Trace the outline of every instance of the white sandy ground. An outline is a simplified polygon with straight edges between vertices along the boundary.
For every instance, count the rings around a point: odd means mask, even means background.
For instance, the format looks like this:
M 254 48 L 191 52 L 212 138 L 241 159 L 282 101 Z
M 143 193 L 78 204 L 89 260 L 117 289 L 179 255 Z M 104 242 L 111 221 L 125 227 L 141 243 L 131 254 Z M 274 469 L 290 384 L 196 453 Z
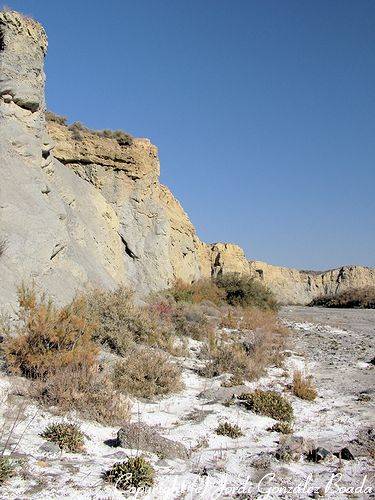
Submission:
M 164 436 L 181 442 L 191 449 L 198 447 L 187 461 L 159 459 L 156 455 L 146 454 L 156 468 L 156 486 L 145 494 L 126 495 L 130 498 L 169 499 L 281 498 L 290 499 L 307 498 L 321 487 L 327 487 L 325 498 L 337 499 L 350 497 L 341 488 L 359 488 L 363 491 L 353 498 L 370 498 L 371 494 L 365 492 L 365 488 L 373 487 L 374 464 L 365 458 L 341 462 L 334 457 L 321 464 L 310 463 L 305 460 L 287 464 L 273 459 L 262 468 L 252 466 L 254 460 L 275 451 L 280 435 L 266 430 L 276 422 L 272 419 L 256 415 L 236 405 L 227 406 L 196 397 L 203 389 L 221 386 L 222 378 L 208 379 L 198 376 L 190 367 L 196 363 L 187 358 L 183 374 L 186 387 L 183 392 L 153 403 L 135 402 L 133 408 L 133 418 L 159 427 Z M 16 451 L 25 459 L 21 475 L 12 479 L 0 488 L 0 499 L 119 499 L 127 496 L 101 479 L 101 474 L 115 462 L 138 452 L 109 446 L 105 441 L 116 437 L 118 428 L 107 427 L 70 416 L 68 420 L 78 422 L 86 437 L 84 454 L 61 453 L 49 455 L 39 449 L 46 441 L 39 435 L 49 423 L 61 420 L 32 404 L 28 404 L 21 422 L 17 425 L 11 441 L 15 445 L 20 438 Z M 270 388 L 285 393 L 293 405 L 295 415 L 294 434 L 315 439 L 318 445 L 335 442 L 344 446 L 357 434 L 356 420 L 345 415 L 340 410 L 349 403 L 350 396 L 338 394 L 327 385 L 319 388 L 319 396 L 315 402 L 305 402 L 293 396 L 286 388 L 295 369 L 302 369 L 309 373 L 315 370 L 314 362 L 295 352 L 289 352 L 285 369 L 271 368 L 268 375 L 255 383 L 249 384 L 249 388 Z M 350 335 L 350 332 L 311 323 L 297 323 L 289 325 L 301 332 L 315 334 L 317 330 L 331 336 Z M 217 435 L 214 431 L 218 424 L 225 419 L 240 426 L 246 436 L 236 439 Z M 0 401 L 4 400 L 5 393 L 12 391 L 12 379 L 3 377 L 0 381 Z M 201 423 L 186 418 L 194 409 L 209 412 Z M 0 427 L 7 409 L 4 402 L 1 409 Z M 363 362 L 362 370 L 374 369 L 368 364 Z M 192 342 L 192 347 L 197 347 L 197 343 Z

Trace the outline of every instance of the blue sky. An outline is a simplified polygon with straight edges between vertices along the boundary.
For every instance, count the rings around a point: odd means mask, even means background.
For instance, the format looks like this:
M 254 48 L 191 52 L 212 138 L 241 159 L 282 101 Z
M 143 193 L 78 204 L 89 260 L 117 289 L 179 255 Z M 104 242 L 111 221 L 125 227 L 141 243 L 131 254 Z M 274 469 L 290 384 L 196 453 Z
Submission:
M 149 137 L 159 148 L 162 172 L 161 180 L 171 188 L 191 218 L 203 240 L 236 242 L 244 248 L 249 258 L 306 269 L 324 269 L 346 264 L 375 265 L 375 1 L 371 0 L 99 0 L 82 1 L 72 0 L 7 0 L 7 6 L 32 16 L 45 25 L 49 39 L 49 50 L 46 62 L 48 107 L 72 121 L 78 120 L 93 128 L 120 128 L 138 136 Z

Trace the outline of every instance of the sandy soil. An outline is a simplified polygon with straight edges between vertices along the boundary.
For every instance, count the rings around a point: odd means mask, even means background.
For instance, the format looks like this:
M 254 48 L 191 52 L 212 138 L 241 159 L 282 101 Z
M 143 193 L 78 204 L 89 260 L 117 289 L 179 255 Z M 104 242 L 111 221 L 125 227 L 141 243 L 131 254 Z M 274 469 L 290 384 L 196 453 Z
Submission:
M 374 460 L 360 453 L 350 462 L 331 455 L 321 463 L 308 462 L 304 456 L 299 461 L 286 463 L 274 457 L 281 435 L 268 429 L 276 422 L 268 417 L 256 415 L 237 404 L 226 406 L 221 402 L 222 378 L 208 379 L 198 376 L 195 370 L 199 361 L 194 357 L 200 343 L 191 341 L 191 358 L 183 359 L 185 388 L 183 392 L 153 403 L 135 402 L 133 420 L 140 420 L 158 427 L 161 434 L 184 444 L 192 452 L 189 460 L 168 460 L 146 453 L 156 470 L 156 486 L 146 494 L 136 498 L 163 499 L 186 499 L 269 498 L 295 499 L 324 496 L 333 499 L 374 497 Z M 373 358 L 375 311 L 324 310 L 316 308 L 286 307 L 279 314 L 293 330 L 284 368 L 271 368 L 266 377 L 248 385 L 250 390 L 254 388 L 272 389 L 283 393 L 292 403 L 295 415 L 294 435 L 314 440 L 316 444 L 333 452 L 350 445 L 360 429 L 373 423 L 374 397 L 372 390 L 374 367 L 369 361 Z M 117 429 L 81 420 L 70 414 L 66 419 L 78 422 L 86 437 L 84 454 L 58 453 L 43 448 L 46 442 L 39 435 L 46 426 L 57 418 L 27 402 L 22 409 L 22 418 L 12 435 L 8 449 L 14 448 L 23 462 L 21 473 L 0 488 L 0 498 L 70 499 L 114 499 L 125 498 L 121 492 L 103 482 L 101 474 L 115 462 L 138 451 L 111 447 L 107 441 L 116 437 Z M 303 401 L 292 394 L 289 387 L 295 369 L 301 369 L 314 376 L 318 390 L 318 398 L 313 402 Z M 26 403 L 14 394 L 6 404 L 4 396 L 15 392 L 13 379 L 4 376 L 0 378 L 1 405 L 0 424 L 4 421 L 8 430 L 12 424 L 18 405 Z M 216 426 L 224 420 L 241 426 L 244 436 L 236 440 L 215 434 Z M 360 397 L 364 390 L 368 397 Z

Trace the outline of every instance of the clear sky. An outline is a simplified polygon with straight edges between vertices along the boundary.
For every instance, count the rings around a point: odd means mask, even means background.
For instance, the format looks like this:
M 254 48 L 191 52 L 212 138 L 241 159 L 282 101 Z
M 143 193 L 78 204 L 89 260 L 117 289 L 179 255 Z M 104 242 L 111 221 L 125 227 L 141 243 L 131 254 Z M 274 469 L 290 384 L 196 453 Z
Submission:
M 204 241 L 228 241 L 240 244 L 249 258 L 306 269 L 324 269 L 346 264 L 375 265 L 375 0 L 6 0 L 7 6 L 33 16 L 45 26 L 49 39 L 49 50 L 46 62 L 48 107 L 72 121 L 78 120 L 93 128 L 123 129 L 137 136 L 149 137 L 159 148 L 163 182 L 169 186 L 182 204 Z

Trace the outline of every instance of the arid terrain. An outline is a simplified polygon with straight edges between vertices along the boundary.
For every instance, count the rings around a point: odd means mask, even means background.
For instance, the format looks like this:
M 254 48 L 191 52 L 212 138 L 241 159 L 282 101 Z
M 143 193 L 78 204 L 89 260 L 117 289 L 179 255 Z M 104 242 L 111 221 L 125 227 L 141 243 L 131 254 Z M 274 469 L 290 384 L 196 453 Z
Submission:
M 290 461 L 276 458 L 275 454 L 284 436 L 269 430 L 276 420 L 254 413 L 238 405 L 231 397 L 245 389 L 221 387 L 223 375 L 209 379 L 197 375 L 199 342 L 191 340 L 189 346 L 191 356 L 181 359 L 185 389 L 180 393 L 151 402 L 139 401 L 133 406 L 132 421 L 154 425 L 161 435 L 185 445 L 190 457 L 170 458 L 146 453 L 156 469 L 156 484 L 143 498 L 173 499 L 182 498 L 276 498 L 293 499 L 324 496 L 328 498 L 374 498 L 374 431 L 363 435 L 363 430 L 373 425 L 374 408 L 373 369 L 375 310 L 339 310 L 286 306 L 279 315 L 292 329 L 284 367 L 268 369 L 268 375 L 255 382 L 246 384 L 249 390 L 253 388 L 271 389 L 284 393 L 292 404 L 295 416 L 292 435 L 304 438 L 294 450 L 298 454 Z M 102 481 L 101 475 L 112 463 L 139 452 L 114 446 L 118 428 L 102 426 L 67 414 L 66 420 L 78 422 L 85 436 L 85 453 L 75 454 L 60 451 L 38 436 L 48 423 L 57 418 L 14 394 L 9 400 L 13 408 L 2 408 L 2 421 L 6 420 L 8 430 L 20 404 L 23 412 L 10 441 L 17 445 L 17 454 L 24 459 L 23 473 L 2 486 L 0 498 L 67 498 L 82 499 L 123 498 L 123 493 Z M 289 389 L 293 373 L 297 368 L 313 376 L 318 393 L 316 401 L 305 401 L 293 395 Z M 354 456 L 353 460 L 342 459 L 330 454 L 320 462 L 309 461 L 304 450 L 318 447 L 334 453 L 347 447 Z M 215 429 L 223 420 L 239 425 L 244 435 L 236 439 L 215 434 Z M 17 378 L 1 377 L 2 399 L 7 391 L 17 394 Z M 352 488 L 359 488 L 354 496 Z M 362 439 L 353 441 L 362 433 Z

